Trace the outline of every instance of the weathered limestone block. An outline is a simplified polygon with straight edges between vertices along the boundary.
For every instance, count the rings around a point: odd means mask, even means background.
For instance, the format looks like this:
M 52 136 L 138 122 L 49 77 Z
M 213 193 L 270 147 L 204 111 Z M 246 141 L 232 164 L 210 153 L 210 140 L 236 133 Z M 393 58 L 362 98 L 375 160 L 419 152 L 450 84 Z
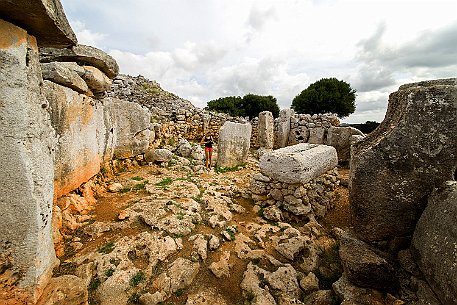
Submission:
M 295 145 L 275 150 L 262 156 L 260 160 L 260 169 L 263 174 L 277 181 L 288 183 L 305 183 L 334 168 L 338 162 L 336 151 L 332 146 L 302 143 Z
M 250 145 L 250 140 L 252 128 L 250 123 L 245 124 L 235 123 L 226 121 L 220 130 L 218 142 L 218 152 L 217 165 L 220 167 L 232 167 L 246 163 Z
M 79 94 L 75 91 L 49 81 L 44 81 L 44 91 L 50 104 L 51 122 L 58 135 L 58 144 L 56 149 L 54 187 L 54 192 L 55 198 L 59 198 L 77 188 L 99 172 L 103 155 L 100 151 L 99 142 L 99 136 L 103 142 L 105 130 L 104 126 L 99 126 L 103 121 L 103 107 L 100 102 L 84 95 Z
M 42 80 L 36 39 L 24 30 L 0 18 L 0 137 L 1 141 L 0 150 L 0 182 L 0 214 L 2 218 L 0 225 L 0 253 L 4 260 L 1 264 L 2 276 L 11 274 L 10 283 L 23 291 L 29 302 L 34 304 L 51 276 L 56 259 L 52 241 L 51 220 L 53 193 L 54 167 L 53 163 L 55 142 L 55 134 L 51 126 L 47 109 L 48 105 L 40 86 Z M 6 298 L 18 298 L 20 294 L 15 295 L 15 288 L 6 285 L 0 297 L 0 303 Z M 13 295 L 8 295 L 9 290 Z
M 325 129 L 321 127 L 315 127 L 309 129 L 309 134 L 308 143 L 313 144 L 324 144 L 325 138 Z
M 413 236 L 412 247 L 412 252 L 417 262 L 427 281 L 435 293 L 443 304 L 457 304 L 457 228 L 455 224 L 457 217 L 457 181 L 448 181 L 443 187 L 433 192 L 429 198 L 428 203 L 418 222 Z
M 295 128 L 291 129 L 289 136 L 289 140 L 288 141 L 289 145 L 294 145 L 300 143 L 305 143 L 308 141 L 309 135 L 309 131 L 307 127 L 305 126 L 298 126 Z
M 344 271 L 349 281 L 357 286 L 378 289 L 392 287 L 395 281 L 395 271 L 393 266 L 386 258 L 381 256 L 368 245 L 365 243 L 347 234 L 343 234 L 340 241 L 340 246 L 339 253 Z
M 148 109 L 143 107 L 139 104 L 121 100 L 114 98 L 103 98 L 104 108 L 104 114 L 106 130 L 107 135 L 105 137 L 112 140 L 105 141 L 108 143 L 106 156 L 110 155 L 121 159 L 128 158 L 145 153 L 149 145 L 150 129 L 150 119 L 151 115 Z M 112 153 L 108 152 L 109 147 L 112 147 Z
M 59 0 L 41 0 L 36 1 L 22 0 L 0 0 L 0 17 L 13 23 L 19 25 L 30 34 L 37 38 L 38 46 L 43 47 L 67 47 L 75 45 L 77 42 L 76 36 L 70 26 L 66 17 L 62 6 Z
M 50 63 L 45 63 L 41 64 L 42 73 L 44 80 L 49 80 L 53 82 L 72 89 L 80 93 L 85 93 L 88 91 L 88 87 L 85 81 L 81 77 L 80 75 L 84 74 L 84 69 L 75 63 L 70 63 L 52 62 Z M 75 70 L 82 70 L 82 74 L 78 74 Z
M 264 111 L 259 113 L 259 124 L 258 128 L 259 136 L 259 146 L 264 148 L 271 149 L 273 148 L 274 142 L 274 121 L 273 114 L 268 111 Z
M 351 157 L 350 188 L 350 197 L 354 228 L 359 238 L 366 241 L 384 240 L 396 236 L 404 236 L 412 233 L 419 217 L 426 205 L 426 199 L 435 185 L 440 185 L 445 181 L 453 179 L 457 161 L 457 99 L 457 79 L 453 79 L 429 81 L 401 86 L 398 91 L 390 95 L 386 117 L 379 127 L 363 140 L 353 144 L 353 153 Z
M 81 65 L 87 65 L 95 67 L 99 69 L 111 79 L 117 76 L 119 72 L 119 68 L 116 60 L 103 51 L 94 47 L 82 45 L 77 45 L 70 48 L 63 49 L 49 48 L 40 48 L 40 62 L 47 62 L 59 61 L 68 62 L 75 62 Z
M 84 66 L 85 73 L 82 77 L 86 83 L 89 88 L 95 93 L 101 93 L 106 91 L 109 90 L 110 86 L 111 86 L 112 82 L 105 74 L 98 69 L 94 67 L 90 66 Z
M 290 121 L 292 114 L 293 116 L 294 111 L 290 109 L 282 109 L 280 112 L 278 120 L 278 146 L 281 148 L 287 146 L 291 126 L 290 125 Z
M 147 151 L 146 152 L 144 157 L 147 162 L 167 162 L 171 160 L 173 156 L 173 154 L 170 150 L 166 149 L 151 149 Z
M 355 128 L 351 127 L 337 127 L 331 126 L 328 130 L 327 136 L 327 140 L 326 144 L 335 147 L 337 151 L 339 161 L 349 161 L 351 156 L 351 137 L 355 135 L 364 136 L 364 134 L 359 130 Z

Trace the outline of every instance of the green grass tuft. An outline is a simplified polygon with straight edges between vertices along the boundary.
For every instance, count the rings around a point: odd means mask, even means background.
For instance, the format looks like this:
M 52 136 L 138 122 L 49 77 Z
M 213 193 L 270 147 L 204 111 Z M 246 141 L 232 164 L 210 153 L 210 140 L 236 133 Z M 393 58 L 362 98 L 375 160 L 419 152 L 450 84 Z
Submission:
M 110 241 L 98 249 L 98 252 L 101 253 L 108 254 L 112 252 L 114 250 L 115 246 L 114 242 L 112 241 Z
M 143 272 L 142 271 L 138 271 L 130 280 L 130 286 L 135 287 L 139 285 L 144 279 L 145 281 L 145 276 Z

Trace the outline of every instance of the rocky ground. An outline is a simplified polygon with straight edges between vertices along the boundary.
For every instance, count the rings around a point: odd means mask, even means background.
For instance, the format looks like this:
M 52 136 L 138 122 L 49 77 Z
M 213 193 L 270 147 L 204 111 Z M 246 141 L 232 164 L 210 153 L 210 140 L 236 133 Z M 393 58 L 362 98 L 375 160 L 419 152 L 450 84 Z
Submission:
M 194 160 L 176 156 L 172 161 L 162 164 L 153 164 L 133 167 L 129 170 L 119 173 L 106 182 L 107 190 L 98 195 L 96 207 L 88 224 L 81 227 L 71 236 L 66 236 L 65 254 L 53 277 L 75 275 L 84 280 L 83 287 L 88 286 L 89 304 L 210 304 L 214 305 L 263 304 L 337 304 L 337 298 L 330 286 L 341 276 L 342 270 L 338 257 L 338 235 L 350 225 L 346 186 L 347 170 L 340 170 L 343 183 L 335 192 L 334 202 L 335 209 L 329 211 L 324 219 L 298 219 L 288 222 L 272 222 L 262 218 L 262 209 L 254 205 L 248 189 L 252 175 L 259 172 L 257 161 L 253 156 L 245 166 L 229 169 L 198 170 Z

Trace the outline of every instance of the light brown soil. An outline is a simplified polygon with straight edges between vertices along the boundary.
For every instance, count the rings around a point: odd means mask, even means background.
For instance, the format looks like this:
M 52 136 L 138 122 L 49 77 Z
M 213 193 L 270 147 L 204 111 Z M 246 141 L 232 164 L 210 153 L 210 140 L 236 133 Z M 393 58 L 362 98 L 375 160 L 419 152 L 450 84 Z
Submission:
M 211 287 L 224 297 L 227 303 L 231 305 L 245 304 L 240 285 L 249 260 L 240 259 L 235 255 L 235 242 L 221 243 L 221 248 L 213 252 L 208 250 L 208 257 L 206 261 L 201 263 L 200 271 L 194 283 L 179 295 L 174 295 L 167 300 L 166 304 L 185 305 L 188 295 L 197 292 L 200 288 Z M 98 194 L 96 208 L 93 214 L 93 219 L 102 222 L 116 222 L 120 211 L 126 208 L 134 201 L 150 195 L 144 190 L 124 192 Z M 351 224 L 349 209 L 348 192 L 347 187 L 339 186 L 335 192 L 334 209 L 329 211 L 323 221 L 326 227 L 338 226 L 343 229 L 349 228 Z M 152 230 L 147 226 L 138 222 L 137 226 L 127 230 L 107 232 L 95 239 L 89 238 L 78 231 L 75 235 L 80 237 L 84 247 L 78 251 L 79 254 L 95 251 L 108 241 L 118 239 L 124 236 L 130 236 L 146 230 Z M 158 180 L 168 177 L 169 172 L 165 173 L 160 169 L 143 166 L 123 173 L 115 177 L 113 181 L 122 183 L 124 185 L 134 185 L 139 182 L 132 179 L 134 177 L 146 177 L 152 175 L 156 176 Z M 237 224 L 241 233 L 248 234 L 242 224 L 256 221 L 258 215 L 252 211 L 253 205 L 251 200 L 239 197 L 234 200 L 247 210 L 242 214 L 233 213 L 233 220 L 228 224 Z M 219 260 L 222 251 L 231 251 L 230 261 L 232 265 L 230 277 L 219 279 L 207 268 L 211 263 Z M 253 173 L 252 169 L 244 168 L 239 171 L 223 173 L 226 183 L 236 184 L 240 189 L 246 189 L 249 184 L 248 175 Z M 65 259 L 72 257 L 76 253 L 67 247 L 65 256 L 59 269 L 55 272 L 54 276 L 72 273 L 75 267 L 70 264 L 65 264 Z M 176 257 L 191 257 L 192 243 L 188 241 L 188 237 L 183 237 L 183 249 L 171 256 L 168 261 L 172 262 Z M 215 172 L 196 174 L 195 177 L 199 179 L 200 183 L 204 182 L 216 184 L 222 182 Z M 213 234 L 220 237 L 221 228 L 215 229 L 200 223 L 191 234 Z M 264 249 L 279 260 L 285 260 L 273 249 Z M 347 179 L 349 170 L 339 169 L 340 175 Z M 136 267 L 141 268 L 146 264 L 138 260 Z M 178 176 L 185 177 L 186 173 L 172 173 Z

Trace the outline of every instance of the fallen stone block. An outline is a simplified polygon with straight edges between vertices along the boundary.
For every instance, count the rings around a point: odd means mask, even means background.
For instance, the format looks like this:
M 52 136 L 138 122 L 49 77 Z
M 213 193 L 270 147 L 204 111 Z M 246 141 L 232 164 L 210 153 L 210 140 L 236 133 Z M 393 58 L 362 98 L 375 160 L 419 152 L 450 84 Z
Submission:
M 380 289 L 392 287 L 395 280 L 395 271 L 393 265 L 384 257 L 383 257 L 365 243 L 345 233 L 341 238 L 339 252 L 344 271 L 348 280 L 355 285 L 361 287 Z
M 263 155 L 260 160 L 260 169 L 262 173 L 274 180 L 286 183 L 305 183 L 334 168 L 338 163 L 336 149 L 330 146 L 314 144 L 302 143 L 293 146 L 285 147 Z

